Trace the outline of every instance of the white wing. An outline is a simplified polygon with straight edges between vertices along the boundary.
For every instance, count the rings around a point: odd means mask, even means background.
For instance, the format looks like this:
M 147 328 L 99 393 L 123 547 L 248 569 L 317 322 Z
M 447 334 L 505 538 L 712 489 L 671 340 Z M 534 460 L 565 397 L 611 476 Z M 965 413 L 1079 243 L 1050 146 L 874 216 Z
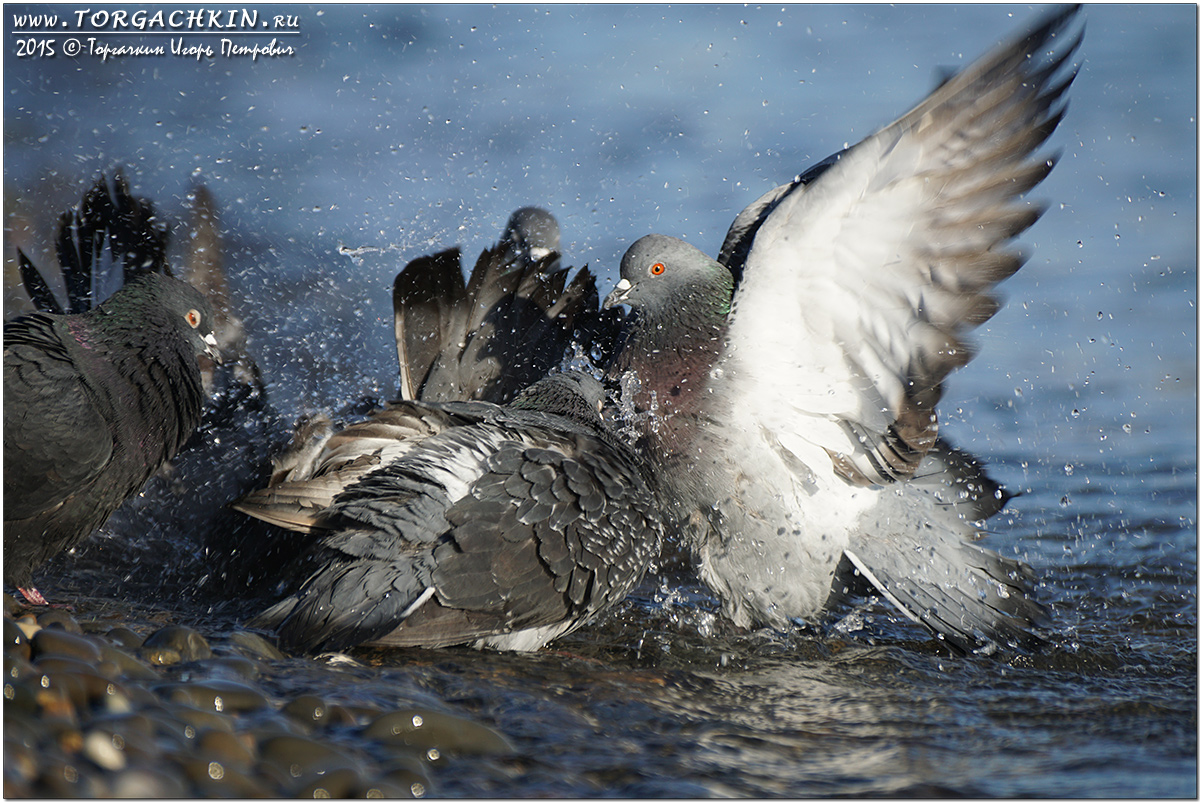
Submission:
M 729 335 L 727 398 L 736 426 L 768 428 L 810 466 L 831 458 L 838 473 L 856 484 L 877 484 L 910 476 L 937 437 L 936 405 L 946 375 L 972 358 L 963 334 L 993 316 L 999 305 L 989 292 L 995 283 L 1016 271 L 1024 260 L 1008 243 L 1038 218 L 1040 209 L 1019 199 L 1048 173 L 1054 160 L 1033 154 L 1055 128 L 1066 106 L 1059 100 L 1075 74 L 1064 66 L 1080 42 L 1062 35 L 1076 11 L 1070 8 L 1023 38 L 996 50 L 941 86 L 908 114 L 797 181 L 773 190 L 737 217 L 722 250 L 722 261 L 743 278 L 735 295 Z

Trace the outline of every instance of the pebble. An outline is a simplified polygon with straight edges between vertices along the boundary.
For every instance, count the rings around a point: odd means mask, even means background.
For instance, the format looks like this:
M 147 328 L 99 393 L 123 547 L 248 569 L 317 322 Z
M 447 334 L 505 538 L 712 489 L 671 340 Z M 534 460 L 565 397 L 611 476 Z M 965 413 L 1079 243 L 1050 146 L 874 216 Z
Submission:
M 395 785 L 403 787 L 410 787 L 417 782 L 428 789 L 430 782 L 425 767 L 418 759 L 399 757 L 384 767 L 381 775 L 383 779 Z
M 219 730 L 210 730 L 197 738 L 196 747 L 198 753 L 222 764 L 243 771 L 248 770 L 253 764 L 255 759 L 253 739 L 245 735 L 240 736 L 233 733 Z
M 38 765 L 37 754 L 32 747 L 15 739 L 10 741 L 6 738 L 5 745 L 4 762 L 5 784 L 6 796 L 12 796 L 8 792 L 8 784 L 10 780 L 22 784 L 30 784 L 38 775 Z
M 177 650 L 172 648 L 166 647 L 143 646 L 139 651 L 139 656 L 151 665 L 164 666 L 169 666 L 179 664 L 183 659 L 182 654 Z
M 23 606 L 13 597 L 6 593 L 3 596 L 4 616 L 9 617 L 16 618 Z
M 83 754 L 100 767 L 109 771 L 118 771 L 125 768 L 127 760 L 124 751 L 115 744 L 112 736 L 100 731 L 92 731 L 83 737 Z
M 283 767 L 294 777 L 300 777 L 333 768 L 352 764 L 353 760 L 340 749 L 329 744 L 294 735 L 277 735 L 264 739 L 260 744 L 260 752 L 263 759 Z
M 257 679 L 263 673 L 259 662 L 247 657 L 229 655 L 216 657 L 201 661 L 200 666 L 215 678 L 223 678 L 252 681 Z
M 476 722 L 439 712 L 423 709 L 413 709 L 384 714 L 376 719 L 362 731 L 367 737 L 379 739 L 385 742 L 424 751 L 428 755 L 430 750 L 460 755 L 502 755 L 511 754 L 515 751 L 511 744 L 498 732 Z
M 19 654 L 5 654 L 4 659 L 4 680 L 18 679 L 32 673 L 36 670 L 32 665 L 27 658 L 23 657 Z
M 437 793 L 437 777 L 446 755 L 485 757 L 512 754 L 512 745 L 496 731 L 470 720 L 431 709 L 382 710 L 368 705 L 335 703 L 313 692 L 283 698 L 268 690 L 281 669 L 302 667 L 308 658 L 289 658 L 256 633 L 237 631 L 207 636 L 189 626 L 163 626 L 144 638 L 132 628 L 101 620 L 79 622 L 62 609 L 12 617 L 25 608 L 7 604 L 4 625 L 4 792 L 6 797 L 86 797 L 157 798 L 197 797 L 418 798 Z
M 109 628 L 106 634 L 108 639 L 118 646 L 127 649 L 135 650 L 141 647 L 144 643 L 144 639 L 136 633 L 126 627 L 120 626 Z
M 34 616 L 29 613 L 14 620 L 15 624 L 27 639 L 32 638 L 35 633 L 39 631 L 41 627 Z
M 116 666 L 120 676 L 135 680 L 159 680 L 159 674 L 132 655 L 122 649 L 102 641 L 97 641 L 96 644 L 103 660 L 111 663 Z
M 70 657 L 87 662 L 96 662 L 100 660 L 100 650 L 90 638 L 61 629 L 52 629 L 44 628 L 34 634 L 31 639 L 32 653 L 35 659 L 44 655 L 53 655 Z
M 67 632 L 74 634 L 82 634 L 83 631 L 81 625 L 71 616 L 66 611 L 59 609 L 50 609 L 37 616 L 37 622 L 43 628 L 60 628 Z
M 187 797 L 190 792 L 183 778 L 172 774 L 167 770 L 148 765 L 144 765 L 136 768 L 131 768 L 118 774 L 111 783 L 112 796 L 116 798 L 131 799 L 166 799 Z
M 353 788 L 359 784 L 360 780 L 359 772 L 350 767 L 343 767 L 323 773 L 302 787 L 296 795 L 300 798 L 311 799 L 339 799 L 349 797 Z
M 246 654 L 270 660 L 279 660 L 286 659 L 286 655 L 261 636 L 247 631 L 235 631 L 229 636 L 230 642 L 237 646 Z
M 154 691 L 173 701 L 190 705 L 200 710 L 206 710 L 221 713 L 231 713 L 257 710 L 267 705 L 267 699 L 261 692 L 249 686 L 234 681 L 217 679 L 200 682 L 179 682 L 157 686 Z
M 3 689 L 5 713 L 12 712 L 31 716 L 36 713 L 38 706 L 36 695 L 38 686 L 32 684 L 28 682 L 6 682 Z M 7 738 L 10 723 L 6 715 L 5 722 L 5 735 Z
M 48 655 L 43 655 L 35 659 L 33 664 L 35 669 L 43 672 L 66 671 L 91 671 L 96 662 L 83 661 L 71 657 Z
M 160 716 L 169 716 L 177 726 L 177 732 L 188 739 L 193 739 L 199 734 L 209 730 L 232 732 L 235 727 L 235 722 L 230 717 L 212 710 L 199 709 L 185 703 L 166 706 Z
M 173 650 L 178 653 L 182 659 L 190 661 L 211 658 L 213 654 L 208 642 L 200 633 L 188 627 L 180 626 L 169 626 L 156 631 L 146 638 L 142 646 L 142 650 L 151 649 Z
M 218 796 L 232 798 L 265 798 L 272 795 L 268 788 L 258 779 L 219 762 L 200 758 L 189 758 L 183 762 L 184 771 L 198 789 L 200 796 Z
M 335 704 L 328 707 L 327 715 L 326 726 L 336 725 L 355 726 L 358 724 L 358 720 L 354 714 L 346 708 L 340 705 Z M 378 711 L 372 711 L 372 715 L 378 713 Z
M 321 698 L 310 695 L 304 695 L 294 699 L 282 708 L 282 712 L 290 718 L 300 723 L 311 726 L 324 726 L 329 718 L 329 709 Z

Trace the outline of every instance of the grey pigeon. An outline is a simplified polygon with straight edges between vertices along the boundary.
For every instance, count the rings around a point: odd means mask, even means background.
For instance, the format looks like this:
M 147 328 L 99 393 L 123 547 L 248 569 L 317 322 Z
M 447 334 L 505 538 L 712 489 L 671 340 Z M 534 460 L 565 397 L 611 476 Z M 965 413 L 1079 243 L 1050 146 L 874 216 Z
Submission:
M 464 643 L 505 650 L 534 650 L 611 608 L 639 581 L 661 546 L 662 526 L 645 463 L 606 429 L 597 412 L 604 393 L 596 379 L 581 373 L 555 374 L 522 391 L 507 408 L 484 402 L 397 402 L 330 436 L 327 426 L 313 425 L 299 441 L 289 469 L 270 486 L 241 499 L 234 507 L 260 519 L 320 538 L 313 571 L 298 591 L 251 621 L 252 625 L 278 629 L 282 644 L 305 651 L 339 650 L 362 644 L 437 647 Z
M 993 51 L 947 81 L 902 118 L 765 195 L 735 218 L 717 261 L 681 240 L 653 234 L 636 241 L 622 259 L 621 280 L 604 305 L 627 304 L 635 314 L 609 372 L 624 388 L 623 401 L 655 462 L 671 517 L 683 530 L 705 580 L 736 624 L 781 627 L 817 617 L 857 576 L 957 650 L 992 649 L 997 642 L 1022 648 L 1038 641 L 1030 629 L 1045 620 L 1045 611 L 1032 597 L 1030 568 L 973 543 L 982 534 L 975 524 L 998 511 L 1008 497 L 975 460 L 939 439 L 937 410 L 944 378 L 974 354 L 964 336 L 999 308 L 991 289 L 1024 262 L 1009 242 L 1037 219 L 1042 210 L 1019 200 L 1050 171 L 1055 159 L 1035 153 L 1059 123 L 1074 73 L 1067 65 L 1083 35 L 1066 36 L 1077 9 L 1056 12 L 1028 33 Z
M 126 284 L 96 308 L 74 314 L 33 313 L 4 324 L 4 576 L 33 602 L 45 602 L 30 584 L 32 571 L 56 554 L 81 542 L 181 448 L 199 423 L 204 396 L 197 358 L 204 353 L 215 357 L 212 308 L 202 294 L 184 282 L 155 271 L 165 265 L 160 230 L 150 223 L 151 207 L 132 200 L 120 176 L 111 194 L 103 178 L 86 197 L 78 213 L 65 217 L 58 250 L 71 299 L 97 298 L 85 267 L 100 257 L 106 245 L 125 263 Z M 22 275 L 35 301 L 55 308 L 53 294 L 21 253 Z

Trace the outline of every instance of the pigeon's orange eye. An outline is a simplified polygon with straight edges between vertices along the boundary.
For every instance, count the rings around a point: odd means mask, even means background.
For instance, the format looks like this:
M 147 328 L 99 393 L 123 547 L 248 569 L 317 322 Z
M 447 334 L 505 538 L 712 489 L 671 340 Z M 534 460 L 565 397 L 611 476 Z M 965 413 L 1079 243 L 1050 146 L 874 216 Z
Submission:
M 202 320 L 201 313 L 195 309 L 191 309 L 185 314 L 185 319 L 192 328 L 198 328 Z
M 660 262 L 653 264 L 650 268 L 650 273 L 655 276 L 662 275 L 665 271 L 665 265 Z

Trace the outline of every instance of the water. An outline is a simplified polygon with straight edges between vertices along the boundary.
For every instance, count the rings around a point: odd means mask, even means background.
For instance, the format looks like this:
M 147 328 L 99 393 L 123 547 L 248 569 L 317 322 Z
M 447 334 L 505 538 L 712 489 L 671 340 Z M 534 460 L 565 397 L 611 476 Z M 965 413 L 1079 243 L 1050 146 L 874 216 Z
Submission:
M 667 592 L 653 580 L 611 620 L 557 643 L 566 654 L 507 656 L 463 651 L 381 653 L 348 678 L 316 663 L 277 681 L 370 699 L 387 699 L 397 681 L 416 685 L 511 736 L 522 760 L 441 777 L 436 793 L 454 795 L 926 795 L 1195 796 L 1196 785 L 1196 10 L 1186 6 L 1089 6 L 1082 64 L 1066 119 L 1050 143 L 1062 160 L 1034 196 L 1048 201 L 1047 214 L 1022 239 L 1032 258 L 1002 289 L 1007 305 L 976 336 L 980 357 L 951 378 L 942 409 L 947 435 L 988 461 L 998 479 L 1022 493 L 993 527 L 992 546 L 1037 565 L 1055 619 L 1052 650 L 1029 659 L 951 659 L 923 634 L 869 604 L 833 633 L 745 634 L 724 627 L 694 579 L 671 577 Z M 185 219 L 186 193 L 202 180 L 219 200 L 231 275 L 273 403 L 284 416 L 393 391 L 389 282 L 408 258 L 458 244 L 472 261 L 520 204 L 543 204 L 561 219 L 568 262 L 593 265 L 606 292 L 627 245 L 649 230 L 680 236 L 715 254 L 732 216 L 758 195 L 899 115 L 935 85 L 940 67 L 959 67 L 1032 19 L 1037 8 L 969 5 L 879 7 L 271 7 L 301 19 L 293 59 L 18 59 L 9 32 L 4 65 L 6 260 L 14 243 L 46 262 L 57 216 L 101 170 L 123 163 L 135 189 L 174 220 Z M 6 27 L 24 7 L 6 5 Z

